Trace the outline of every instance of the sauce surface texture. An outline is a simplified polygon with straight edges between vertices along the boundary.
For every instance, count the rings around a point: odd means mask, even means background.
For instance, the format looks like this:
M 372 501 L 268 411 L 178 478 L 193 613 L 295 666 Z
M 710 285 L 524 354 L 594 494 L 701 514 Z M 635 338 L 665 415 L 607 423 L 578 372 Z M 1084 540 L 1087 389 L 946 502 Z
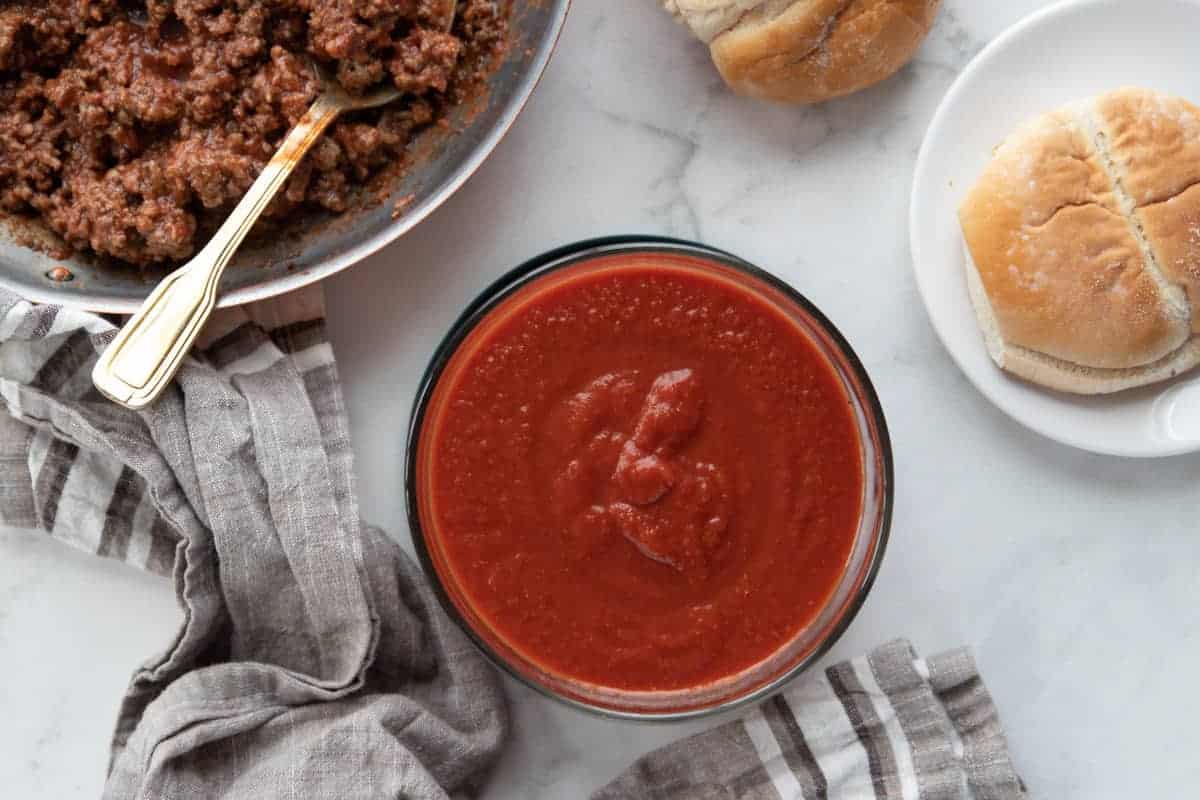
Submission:
M 741 672 L 771 655 L 812 622 L 828 601 L 845 569 L 862 509 L 862 452 L 847 392 L 815 344 L 773 302 L 718 274 L 701 272 L 686 256 L 616 255 L 537 280 L 502 303 L 465 340 L 438 381 L 423 426 L 418 457 L 425 465 L 419 512 L 427 537 L 437 539 L 435 563 L 488 628 L 483 637 L 499 640 L 553 674 L 621 690 L 676 690 L 698 687 Z

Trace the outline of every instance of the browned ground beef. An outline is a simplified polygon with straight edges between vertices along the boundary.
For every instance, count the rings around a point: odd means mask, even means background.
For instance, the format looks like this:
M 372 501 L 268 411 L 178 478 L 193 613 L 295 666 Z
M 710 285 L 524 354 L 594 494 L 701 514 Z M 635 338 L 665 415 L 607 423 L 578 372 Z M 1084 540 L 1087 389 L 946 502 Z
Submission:
M 0 211 L 38 216 L 72 247 L 138 264 L 187 259 L 242 195 L 319 91 L 305 55 L 327 64 L 346 88 L 358 92 L 387 80 L 410 94 L 386 109 L 351 113 L 334 124 L 296 171 L 266 214 L 277 221 L 306 209 L 346 210 L 352 188 L 401 158 L 414 132 L 437 121 L 491 62 L 505 40 L 505 0 L 459 0 L 454 31 L 445 34 L 438 27 L 440 0 L 0 0 Z

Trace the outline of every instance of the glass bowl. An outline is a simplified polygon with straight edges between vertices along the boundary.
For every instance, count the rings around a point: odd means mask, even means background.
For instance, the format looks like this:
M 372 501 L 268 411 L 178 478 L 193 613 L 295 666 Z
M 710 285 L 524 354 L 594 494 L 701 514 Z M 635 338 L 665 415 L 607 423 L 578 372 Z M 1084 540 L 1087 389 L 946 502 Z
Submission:
M 832 323 L 809 301 L 783 281 L 730 254 L 702 245 L 657 237 L 617 237 L 585 241 L 553 250 L 512 270 L 488 287 L 461 315 L 437 349 L 418 389 L 411 418 L 405 473 L 407 508 L 415 549 L 445 611 L 494 664 L 532 688 L 572 706 L 610 717 L 640 720 L 678 720 L 716 713 L 765 697 L 808 668 L 829 650 L 853 620 L 873 584 L 886 548 L 893 505 L 893 460 L 885 418 L 873 387 L 859 359 Z M 741 672 L 698 687 L 665 691 L 628 691 L 588 683 L 547 670 L 503 641 L 472 607 L 465 592 L 456 583 L 436 539 L 424 527 L 422 517 L 422 486 L 430 458 L 420 445 L 427 408 L 442 375 L 460 347 L 479 323 L 514 293 L 560 270 L 583 269 L 611 256 L 655 255 L 735 282 L 783 311 L 812 341 L 839 378 L 850 402 L 862 452 L 864 493 L 858 527 L 845 570 L 825 607 L 807 627 L 767 658 Z

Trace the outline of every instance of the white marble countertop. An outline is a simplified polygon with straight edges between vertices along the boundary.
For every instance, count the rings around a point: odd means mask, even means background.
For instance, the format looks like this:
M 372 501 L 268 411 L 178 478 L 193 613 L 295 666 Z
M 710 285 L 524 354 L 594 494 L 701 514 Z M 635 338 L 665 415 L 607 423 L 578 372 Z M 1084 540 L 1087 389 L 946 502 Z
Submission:
M 408 543 L 400 476 L 405 429 L 415 385 L 433 348 L 461 307 L 502 271 L 557 244 L 597 235 L 637 232 L 691 237 L 735 252 L 787 278 L 838 323 L 872 374 L 890 422 L 896 452 L 897 506 L 891 544 L 876 589 L 831 657 L 854 655 L 891 637 L 908 636 L 924 652 L 970 643 L 997 699 L 1019 768 L 1037 797 L 1053 798 L 1173 797 L 1200 781 L 1197 693 L 1185 690 L 1200 664 L 1200 625 L 1193 605 L 1200 568 L 1200 457 L 1140 463 L 1086 455 L 1037 438 L 996 411 L 962 377 L 932 333 L 911 277 L 906 220 L 910 179 L 918 146 L 934 109 L 957 72 L 983 44 L 1043 0 L 950 0 L 919 59 L 894 80 L 858 96 L 812 109 L 775 108 L 736 98 L 722 89 L 705 52 L 648 0 L 577 0 L 557 55 L 525 114 L 486 165 L 446 206 L 402 241 L 328 283 L 332 335 L 344 377 L 357 453 L 363 514 Z M 116 704 L 133 667 L 165 643 L 178 621 L 168 583 L 67 549 L 35 534 L 5 531 L 0 538 L 0 794 L 13 798 L 91 798 L 99 795 Z M 636 754 L 704 724 L 648 727 L 600 720 L 555 704 L 509 682 L 516 733 L 485 796 L 575 800 L 620 771 Z

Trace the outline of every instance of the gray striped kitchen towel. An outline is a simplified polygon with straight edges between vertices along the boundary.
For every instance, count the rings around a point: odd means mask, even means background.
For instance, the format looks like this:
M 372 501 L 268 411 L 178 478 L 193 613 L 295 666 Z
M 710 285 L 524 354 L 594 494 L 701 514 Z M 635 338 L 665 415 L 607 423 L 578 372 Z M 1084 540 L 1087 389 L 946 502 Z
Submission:
M 146 412 L 132 413 L 105 401 L 91 387 L 90 370 L 114 327 L 103 318 L 65 308 L 36 306 L 0 289 L 0 393 L 9 416 L 0 413 L 0 524 L 40 528 L 59 540 L 172 578 L 183 613 L 182 627 L 161 653 L 134 673 L 117 718 L 105 798 L 445 798 L 474 790 L 499 752 L 507 731 L 506 712 L 495 676 L 459 631 L 443 616 L 418 570 L 386 535 L 359 522 L 345 410 L 331 348 L 325 338 L 320 292 L 313 290 L 215 316 L 202 341 L 162 400 Z
M 645 756 L 613 782 L 593 795 L 593 800 L 941 800 L 1017 800 L 1028 795 L 1014 769 L 996 710 L 967 650 L 959 650 L 921 660 L 909 643 L 895 640 L 862 657 L 840 663 L 807 678 L 733 722 L 680 741 Z

